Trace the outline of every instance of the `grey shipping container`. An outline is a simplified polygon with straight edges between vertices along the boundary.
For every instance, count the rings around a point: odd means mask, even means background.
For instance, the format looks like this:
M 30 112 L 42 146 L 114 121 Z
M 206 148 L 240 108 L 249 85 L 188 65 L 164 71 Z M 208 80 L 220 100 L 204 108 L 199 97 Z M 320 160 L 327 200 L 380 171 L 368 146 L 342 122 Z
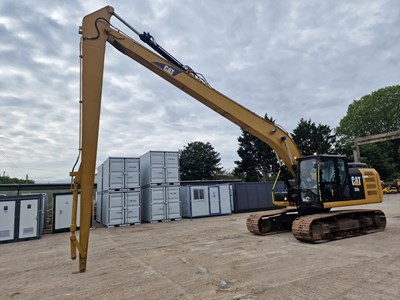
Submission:
M 139 158 L 117 157 L 110 157 L 100 166 L 98 168 L 97 182 L 100 183 L 97 190 L 98 192 L 105 191 L 118 191 L 134 189 L 140 187 L 140 171 Z
M 265 210 L 276 209 L 279 208 L 273 205 L 272 198 L 272 189 L 274 182 L 259 182 L 255 183 L 249 182 L 245 182 L 241 183 L 232 183 L 233 201 L 233 212 L 236 213 L 256 211 Z M 277 182 L 275 189 L 276 192 L 283 192 L 285 187 L 283 182 Z
M 178 152 L 166 151 L 149 151 L 140 157 L 140 166 L 141 186 L 154 185 L 161 185 L 178 184 L 180 180 L 179 171 L 179 161 Z
M 231 208 L 230 185 L 212 185 L 210 186 L 185 186 L 180 188 L 181 203 L 182 209 L 182 217 L 200 217 L 207 216 L 231 214 L 232 210 Z
M 53 222 L 52 233 L 69 231 L 70 229 L 72 215 L 73 193 L 56 193 L 52 195 L 54 196 L 53 204 Z M 80 223 L 80 195 L 78 195 L 77 214 L 77 221 L 76 223 L 79 230 Z
M 137 191 L 132 191 L 130 192 L 104 192 L 102 196 L 101 213 L 101 223 L 109 227 L 118 225 L 139 224 L 141 221 L 140 213 L 141 199 L 141 192 Z
M 181 213 L 179 191 L 179 186 L 149 186 L 142 188 L 142 221 L 148 222 L 152 222 L 166 220 L 172 220 L 181 219 L 182 216 Z

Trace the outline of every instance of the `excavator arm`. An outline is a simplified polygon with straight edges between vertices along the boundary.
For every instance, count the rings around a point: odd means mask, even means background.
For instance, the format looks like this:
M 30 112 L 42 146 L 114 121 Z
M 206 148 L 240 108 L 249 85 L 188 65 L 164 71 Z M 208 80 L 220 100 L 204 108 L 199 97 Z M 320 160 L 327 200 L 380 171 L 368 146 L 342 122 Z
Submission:
M 80 166 L 78 171 L 71 172 L 74 197 L 73 214 L 71 228 L 71 258 L 76 259 L 76 248 L 79 253 L 79 270 L 82 272 L 86 270 L 86 262 L 88 247 L 90 225 L 92 212 L 94 179 L 98 138 L 105 50 L 107 42 L 123 53 L 221 115 L 269 145 L 276 153 L 293 176 L 295 176 L 296 160 L 300 155 L 298 148 L 288 133 L 277 125 L 259 116 L 211 87 L 191 69 L 166 55 L 164 50 L 155 43 L 151 44 L 152 38 L 148 33 L 140 34 L 114 13 L 114 8 L 107 6 L 83 18 L 81 30 L 81 91 Z M 110 24 L 110 20 L 113 15 L 119 19 L 135 32 L 144 41 L 150 41 L 150 46 L 160 54 L 143 46 Z M 78 241 L 75 235 L 76 227 L 76 213 L 78 193 L 81 194 L 80 236 Z

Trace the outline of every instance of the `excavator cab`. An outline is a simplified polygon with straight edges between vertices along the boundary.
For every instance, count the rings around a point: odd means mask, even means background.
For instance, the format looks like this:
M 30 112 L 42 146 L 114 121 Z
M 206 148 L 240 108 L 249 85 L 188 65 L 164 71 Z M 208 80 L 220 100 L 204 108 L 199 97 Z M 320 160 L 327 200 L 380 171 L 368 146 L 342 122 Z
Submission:
M 347 166 L 347 162 L 345 156 L 333 155 L 315 155 L 311 156 L 307 156 L 299 159 L 299 165 L 297 171 L 297 177 L 298 189 L 297 198 L 295 201 L 298 207 L 303 211 L 310 211 L 315 212 L 316 210 L 325 209 L 324 203 L 341 201 L 351 199 L 349 184 L 349 174 Z
M 347 163 L 345 156 L 339 155 L 315 155 L 298 158 L 297 163 L 295 182 L 288 179 L 284 172 L 280 172 L 286 184 L 286 190 L 282 192 L 273 192 L 274 204 L 285 208 L 250 215 L 247 220 L 247 229 L 254 234 L 263 235 L 284 230 L 291 230 L 295 238 L 301 241 L 313 243 L 384 230 L 387 222 L 384 213 L 379 210 L 354 209 L 330 211 L 331 208 L 375 203 L 381 203 L 383 198 L 379 175 L 374 169 L 363 167 L 359 168 Z

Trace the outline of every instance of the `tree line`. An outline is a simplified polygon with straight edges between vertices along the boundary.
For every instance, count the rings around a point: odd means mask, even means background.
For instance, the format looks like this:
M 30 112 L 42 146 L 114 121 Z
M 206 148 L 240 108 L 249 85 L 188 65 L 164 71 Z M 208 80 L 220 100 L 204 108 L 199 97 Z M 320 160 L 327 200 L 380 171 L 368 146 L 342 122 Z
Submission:
M 34 181 L 29 179 L 20 179 L 15 177 L 11 177 L 7 175 L 2 175 L 4 176 L 0 176 L 0 184 L 34 184 Z
M 323 154 L 339 154 L 346 155 L 349 161 L 353 161 L 353 138 L 400 130 L 400 85 L 383 88 L 352 102 L 349 106 L 346 114 L 340 121 L 338 127 L 334 128 L 324 124 L 317 124 L 310 119 L 300 119 L 296 127 L 291 134 L 293 139 L 304 156 L 316 153 Z M 267 181 L 275 177 L 278 168 L 276 155 L 269 146 L 244 130 L 238 138 L 239 147 L 237 151 L 240 160 L 236 161 L 234 170 L 230 173 L 220 167 L 220 155 L 209 142 L 201 142 L 197 141 L 189 143 L 180 151 L 181 180 L 190 180 L 219 179 L 237 178 L 247 181 Z M 389 180 L 400 177 L 400 139 L 361 146 L 361 156 L 366 163 L 377 170 L 383 180 Z M 273 118 L 265 114 L 265 119 L 275 123 Z

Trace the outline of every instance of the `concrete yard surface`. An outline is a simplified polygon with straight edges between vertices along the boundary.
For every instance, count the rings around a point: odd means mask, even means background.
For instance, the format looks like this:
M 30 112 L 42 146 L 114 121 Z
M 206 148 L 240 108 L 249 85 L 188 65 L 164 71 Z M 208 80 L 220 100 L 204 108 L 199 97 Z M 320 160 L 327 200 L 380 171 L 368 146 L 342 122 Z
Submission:
M 40 239 L 14 243 L 0 244 L 0 299 L 234 299 L 238 300 L 251 299 L 360 299 L 364 300 L 389 299 L 400 299 L 400 195 L 385 195 L 384 203 L 376 205 L 361 206 L 356 208 L 378 208 L 385 212 L 387 219 L 387 227 L 385 231 L 316 245 L 299 242 L 288 232 L 266 236 L 256 236 L 248 232 L 245 224 L 248 213 L 226 216 L 183 220 L 115 228 L 96 228 L 91 230 L 87 269 L 84 273 L 78 273 L 78 262 L 70 260 L 69 233 L 47 234 Z

